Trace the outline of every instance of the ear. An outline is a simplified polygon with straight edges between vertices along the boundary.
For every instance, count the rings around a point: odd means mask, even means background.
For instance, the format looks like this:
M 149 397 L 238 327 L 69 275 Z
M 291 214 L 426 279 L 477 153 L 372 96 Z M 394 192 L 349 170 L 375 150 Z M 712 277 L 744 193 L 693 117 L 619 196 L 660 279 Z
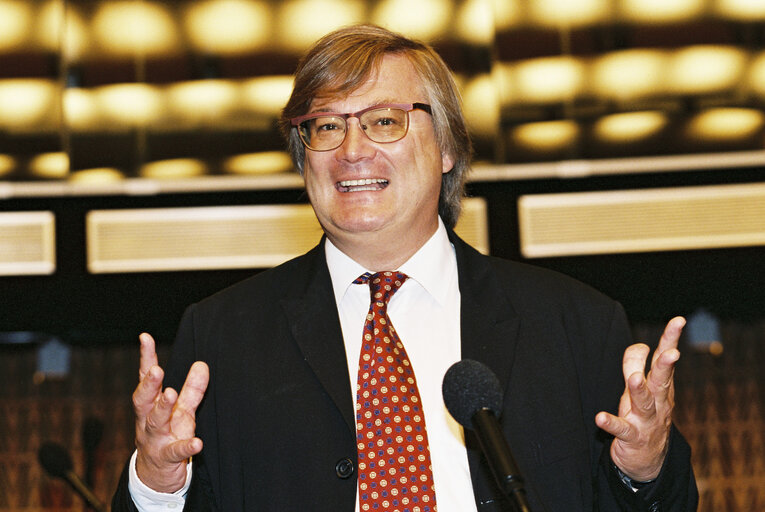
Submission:
M 454 166 L 454 158 L 451 153 L 447 152 L 442 152 L 442 174 L 446 174 L 452 170 Z

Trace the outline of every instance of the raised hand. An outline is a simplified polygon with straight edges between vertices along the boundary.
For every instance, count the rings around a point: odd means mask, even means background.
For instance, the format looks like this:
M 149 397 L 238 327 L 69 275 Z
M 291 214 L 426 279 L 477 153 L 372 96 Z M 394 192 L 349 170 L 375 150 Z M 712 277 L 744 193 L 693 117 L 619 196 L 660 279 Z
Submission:
M 154 339 L 146 332 L 140 335 L 140 360 L 139 383 L 133 394 L 133 402 L 136 418 L 136 444 L 137 450 L 136 469 L 139 480 L 155 491 L 169 493 L 179 490 L 185 483 L 187 474 L 186 467 L 189 458 L 202 450 L 203 443 L 195 434 L 196 423 L 195 416 L 196 410 L 204 395 L 209 381 L 209 370 L 206 364 L 198 361 L 192 365 L 180 394 L 171 388 L 162 389 L 164 371 L 158 365 Z
M 595 419 L 597 426 L 615 436 L 610 448 L 611 458 L 624 474 L 637 481 L 649 481 L 656 478 L 660 471 L 667 451 L 674 404 L 674 387 L 673 382 L 674 366 L 680 356 L 677 346 L 686 319 L 680 317 L 674 317 L 667 325 L 653 356 L 648 376 L 644 374 L 647 359 L 650 349 L 646 344 L 636 344 L 628 347 L 624 354 L 623 363 L 625 389 L 620 401 L 618 417 L 603 411 L 597 414 Z

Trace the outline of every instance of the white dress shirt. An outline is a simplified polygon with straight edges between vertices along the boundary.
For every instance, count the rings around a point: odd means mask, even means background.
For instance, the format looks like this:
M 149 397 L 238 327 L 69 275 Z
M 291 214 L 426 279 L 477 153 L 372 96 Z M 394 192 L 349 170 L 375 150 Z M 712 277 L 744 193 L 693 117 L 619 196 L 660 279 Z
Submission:
M 438 512 L 470 512 L 476 509 L 462 429 L 446 410 L 442 397 L 441 384 L 447 369 L 461 358 L 460 329 L 460 302 L 456 258 L 441 219 L 436 232 L 422 248 L 397 270 L 407 274 L 409 278 L 389 301 L 388 313 L 407 351 L 415 373 L 421 397 L 429 440 Z M 326 240 L 325 251 L 342 329 L 352 390 L 355 394 L 362 334 L 370 303 L 369 285 L 353 285 L 353 281 L 365 272 L 370 272 L 336 248 L 330 241 Z M 191 478 L 187 479 L 186 487 L 173 494 L 156 493 L 141 483 L 135 472 L 135 454 L 130 471 L 129 489 L 136 506 L 143 512 L 157 512 L 181 508 Z M 360 510 L 357 495 L 356 511 Z

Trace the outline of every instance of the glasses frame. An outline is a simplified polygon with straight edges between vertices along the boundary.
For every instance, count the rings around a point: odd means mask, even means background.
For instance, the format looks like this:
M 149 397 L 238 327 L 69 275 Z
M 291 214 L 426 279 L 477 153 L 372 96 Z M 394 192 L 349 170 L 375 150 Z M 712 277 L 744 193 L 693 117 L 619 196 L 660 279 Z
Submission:
M 380 142 L 371 139 L 365 130 L 362 129 L 362 133 L 371 141 L 380 144 L 386 144 L 396 142 L 402 139 L 407 135 L 409 126 L 409 113 L 414 110 L 422 110 L 432 116 L 432 110 L 430 104 L 415 102 L 413 103 L 393 103 L 374 105 L 353 113 L 317 112 L 300 116 L 290 119 L 290 124 L 297 129 L 300 140 L 308 150 L 320 152 L 331 151 L 338 148 L 343 144 L 349 132 L 347 122 L 348 118 L 354 117 L 358 119 L 365 113 L 373 110 L 384 109 L 388 108 L 402 110 L 406 113 L 406 129 L 401 137 L 392 141 Z M 302 131 L 300 125 L 306 121 L 327 116 L 333 116 L 341 118 L 345 123 L 345 130 L 343 138 L 335 147 L 324 149 L 314 149 L 305 139 Z

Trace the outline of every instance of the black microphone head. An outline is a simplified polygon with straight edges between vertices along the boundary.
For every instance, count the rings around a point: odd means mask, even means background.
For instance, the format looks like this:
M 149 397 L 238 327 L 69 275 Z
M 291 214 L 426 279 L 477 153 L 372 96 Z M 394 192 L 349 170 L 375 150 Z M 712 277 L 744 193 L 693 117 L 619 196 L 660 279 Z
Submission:
M 38 452 L 38 459 L 45 470 L 49 475 L 54 477 L 65 478 L 67 473 L 72 470 L 72 461 L 68 451 L 62 446 L 56 443 L 50 442 L 46 442 L 40 448 Z
M 442 389 L 445 405 L 450 413 L 463 427 L 472 429 L 472 419 L 475 413 L 482 409 L 489 409 L 499 416 L 502 408 L 502 390 L 498 379 L 494 373 L 484 364 L 474 360 L 464 359 L 452 365 L 446 373 L 443 380 Z

